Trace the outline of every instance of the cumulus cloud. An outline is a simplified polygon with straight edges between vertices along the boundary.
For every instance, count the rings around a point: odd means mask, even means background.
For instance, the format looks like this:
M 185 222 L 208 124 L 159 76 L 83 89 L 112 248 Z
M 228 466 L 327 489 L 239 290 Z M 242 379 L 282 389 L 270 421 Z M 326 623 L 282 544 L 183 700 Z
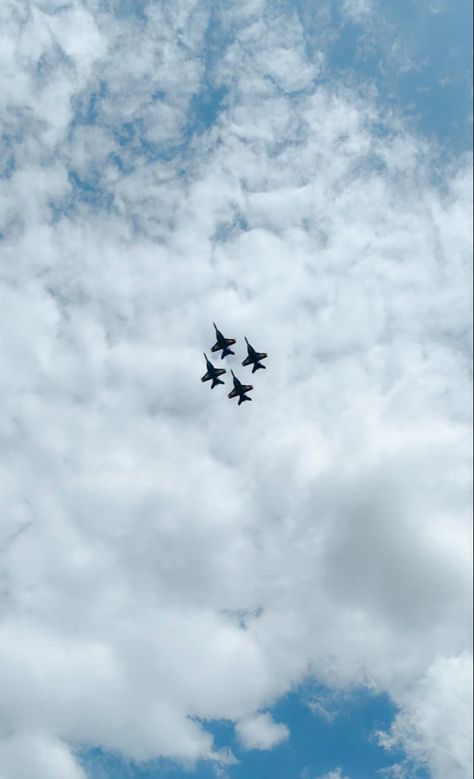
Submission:
M 406 694 L 401 702 L 401 708 L 389 732 L 379 734 L 380 742 L 389 749 L 395 746 L 401 747 L 419 763 L 430 767 L 434 779 L 440 779 L 447 775 L 460 779 L 472 773 L 472 728 L 473 684 L 472 659 L 469 655 L 449 658 L 443 657 L 435 660 L 426 673 Z M 449 748 L 446 749 L 446 737 L 444 731 L 448 719 L 452 724 L 449 735 Z
M 236 726 L 236 731 L 240 741 L 245 749 L 251 749 L 268 750 L 289 738 L 289 730 L 285 725 L 274 722 L 271 716 L 267 713 L 262 713 L 249 717 L 245 718 L 239 721 Z
M 62 741 L 53 738 L 43 732 L 27 733 L 16 732 L 12 737 L 0 739 L 0 775 L 9 779 L 23 779 L 27 776 L 33 776 L 38 779 L 85 779 L 85 773 L 77 764 L 71 751 Z
M 208 49 L 216 21 L 206 4 L 143 4 L 134 16 L 113 13 L 101 3 L 40 3 L 28 15 L 16 2 L 3 4 L 8 68 L 2 97 L 10 129 L 4 142 L 13 161 L 1 180 L 0 230 L 4 257 L 1 274 L 2 365 L 0 585 L 2 610 L 0 630 L 0 771 L 6 779 L 83 776 L 72 746 L 97 745 L 140 761 L 161 755 L 190 762 L 203 757 L 225 766 L 232 756 L 215 748 L 206 721 L 231 719 L 248 747 L 269 748 L 287 736 L 287 728 L 261 712 L 309 674 L 336 690 L 363 684 L 390 694 L 401 711 L 383 744 L 398 744 L 438 776 L 468 777 L 465 675 L 470 656 L 470 378 L 472 345 L 469 282 L 471 207 L 470 159 L 445 162 L 367 94 L 318 80 L 323 56 L 309 57 L 301 19 L 282 17 L 257 1 L 221 11 L 219 55 L 214 63 Z M 268 370 L 255 375 L 254 402 L 237 409 L 218 391 L 201 384 L 202 352 L 212 341 L 212 320 L 239 341 L 232 367 L 241 373 L 243 336 L 269 354 Z M 193 132 L 190 122 L 195 97 L 213 86 L 228 89 L 223 106 L 207 132 Z

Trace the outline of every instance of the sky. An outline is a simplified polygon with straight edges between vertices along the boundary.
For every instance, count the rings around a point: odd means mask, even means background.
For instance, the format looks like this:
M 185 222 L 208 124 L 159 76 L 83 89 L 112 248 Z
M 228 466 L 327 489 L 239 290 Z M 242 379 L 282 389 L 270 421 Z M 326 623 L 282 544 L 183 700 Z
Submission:
M 4 0 L 0 7 L 0 307 L 2 323 L 0 339 L 0 779 L 469 779 L 472 775 L 472 17 L 469 3 L 440 0 L 300 0 L 223 2 L 219 0 Z M 212 359 L 227 369 L 224 387 L 200 383 L 214 335 L 212 321 L 237 342 L 234 356 Z M 230 369 L 253 388 L 251 404 L 228 400 Z M 245 338 L 268 355 L 265 372 L 244 368 Z

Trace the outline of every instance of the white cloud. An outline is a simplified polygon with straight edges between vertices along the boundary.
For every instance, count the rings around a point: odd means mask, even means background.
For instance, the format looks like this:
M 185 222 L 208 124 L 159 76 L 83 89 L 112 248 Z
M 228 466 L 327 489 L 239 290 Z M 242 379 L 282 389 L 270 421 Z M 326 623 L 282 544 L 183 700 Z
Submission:
M 238 722 L 236 726 L 236 731 L 242 744 L 245 749 L 252 749 L 267 750 L 271 749 L 280 743 L 288 739 L 289 735 L 289 730 L 285 725 L 274 722 L 271 716 L 267 713 L 261 713 L 243 719 Z
M 230 88 L 225 110 L 212 130 L 191 140 L 182 157 L 167 146 L 183 143 L 190 102 L 203 83 L 202 49 L 209 11 L 201 4 L 146 6 L 143 18 L 112 17 L 100 6 L 43 4 L 25 21 L 15 3 L 2 8 L 9 30 L 2 54 L 14 79 L 3 93 L 11 130 L 8 143 L 16 164 L 2 186 L 2 375 L 1 536 L 0 727 L 0 768 L 6 778 L 55 776 L 82 776 L 68 744 L 95 744 L 141 761 L 161 755 L 188 761 L 205 757 L 225 766 L 231 757 L 215 749 L 204 722 L 213 718 L 234 720 L 245 741 L 273 746 L 287 728 L 258 713 L 310 673 L 336 689 L 366 683 L 391 695 L 401 711 L 388 738 L 430 765 L 433 775 L 468 776 L 461 679 L 470 653 L 470 386 L 471 324 L 469 284 L 471 179 L 468 159 L 442 169 L 443 188 L 429 178 L 437 161 L 429 148 L 370 100 L 335 84 L 317 85 L 318 65 L 306 58 L 303 30 L 251 3 L 226 11 L 222 20 L 229 43 L 211 77 Z M 244 336 L 269 353 L 268 370 L 255 375 L 254 401 L 237 410 L 222 393 L 201 384 L 203 349 L 211 345 L 213 320 L 239 339 L 238 370 Z M 101 190 L 93 202 L 67 177 L 71 169 Z M 35 64 L 43 54 L 52 62 L 47 81 L 36 87 Z M 94 99 L 96 119 L 67 122 Z M 92 34 L 86 41 L 74 32 L 75 19 Z M 26 764 L 26 741 L 39 760 Z M 57 52 L 64 18 L 64 59 Z
M 17 3 L 8 1 L 2 4 L 0 49 L 1 65 L 0 87 L 2 112 L 18 134 L 17 140 L 20 153 L 34 139 L 37 144 L 35 151 L 39 153 L 43 144 L 50 148 L 61 140 L 73 115 L 72 100 L 75 94 L 84 87 L 92 73 L 94 65 L 105 53 L 105 41 L 94 20 L 92 13 L 77 2 L 57 8 L 47 3 L 43 8 L 34 5 L 28 10 Z M 25 137 L 30 134 L 29 142 Z
M 324 774 L 317 778 L 320 779 L 349 779 L 346 775 L 342 773 L 340 768 L 336 768 L 336 769 Z
M 389 733 L 379 734 L 380 742 L 389 749 L 395 746 L 403 748 L 420 763 L 430 766 L 433 779 L 440 779 L 448 775 L 454 779 L 461 779 L 472 774 L 472 725 L 473 691 L 472 657 L 467 656 L 441 657 L 436 659 L 423 678 L 400 699 L 401 709 L 394 722 Z M 445 731 L 447 720 L 451 723 L 447 739 Z
M 13 737 L 1 738 L 0 743 L 0 775 L 9 779 L 23 779 L 27 776 L 33 776 L 37 779 L 85 779 L 85 774 L 77 764 L 71 751 L 65 744 L 52 738 L 42 731 L 33 733 L 16 733 Z
M 344 0 L 342 7 L 343 13 L 352 21 L 358 23 L 365 21 L 368 15 L 374 12 L 374 9 L 372 0 Z

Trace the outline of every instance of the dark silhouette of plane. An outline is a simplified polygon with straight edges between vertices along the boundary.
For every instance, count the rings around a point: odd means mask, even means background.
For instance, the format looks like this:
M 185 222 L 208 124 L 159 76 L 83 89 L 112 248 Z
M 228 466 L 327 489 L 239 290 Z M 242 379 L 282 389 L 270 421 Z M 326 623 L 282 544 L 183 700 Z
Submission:
M 245 340 L 247 344 L 248 356 L 242 363 L 243 366 L 247 366 L 253 363 L 252 373 L 259 369 L 266 369 L 265 365 L 261 364 L 260 360 L 267 358 L 267 353 L 260 353 L 255 350 L 249 343 L 245 336 Z
M 213 389 L 218 384 L 224 384 L 224 381 L 220 380 L 218 377 L 226 372 L 226 370 L 217 368 L 210 362 L 205 353 L 204 352 L 204 356 L 206 360 L 207 367 L 207 371 L 201 379 L 202 382 L 204 382 L 212 380 L 211 389 Z
M 213 323 L 216 333 L 217 338 L 216 343 L 212 346 L 211 351 L 216 352 L 222 350 L 221 359 L 230 354 L 234 355 L 236 353 L 227 347 L 231 345 L 236 343 L 236 339 L 225 338 L 221 332 L 217 328 L 216 324 Z
M 240 406 L 242 402 L 253 400 L 245 393 L 253 389 L 253 385 L 244 385 L 237 379 L 232 370 L 231 372 L 233 377 L 234 389 L 228 394 L 228 398 L 239 397 L 238 405 Z

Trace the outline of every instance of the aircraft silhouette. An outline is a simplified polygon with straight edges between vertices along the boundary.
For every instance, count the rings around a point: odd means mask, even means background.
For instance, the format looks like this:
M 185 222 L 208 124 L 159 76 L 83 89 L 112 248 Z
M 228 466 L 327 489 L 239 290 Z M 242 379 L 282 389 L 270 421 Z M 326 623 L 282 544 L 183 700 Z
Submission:
M 207 367 L 207 371 L 201 379 L 202 382 L 204 382 L 212 380 L 211 389 L 213 389 L 218 384 L 224 384 L 224 381 L 218 378 L 222 374 L 226 373 L 226 370 L 217 368 L 210 362 L 205 353 L 204 352 L 204 356 L 206 360 Z
M 240 406 L 242 402 L 253 400 L 246 393 L 253 389 L 253 385 L 243 385 L 235 376 L 232 370 L 231 371 L 233 377 L 234 389 L 227 395 L 230 399 L 238 396 L 239 398 L 238 405 Z
M 255 350 L 249 343 L 245 336 L 245 340 L 247 344 L 248 356 L 242 363 L 243 367 L 252 364 L 253 364 L 252 373 L 259 369 L 266 369 L 265 365 L 261 364 L 260 360 L 267 358 L 267 353 L 260 353 Z
M 215 323 L 213 323 L 216 333 L 216 343 L 212 346 L 211 351 L 216 352 L 222 350 L 221 359 L 230 354 L 234 355 L 236 353 L 227 347 L 236 343 L 236 339 L 225 338 L 221 332 L 218 329 Z

